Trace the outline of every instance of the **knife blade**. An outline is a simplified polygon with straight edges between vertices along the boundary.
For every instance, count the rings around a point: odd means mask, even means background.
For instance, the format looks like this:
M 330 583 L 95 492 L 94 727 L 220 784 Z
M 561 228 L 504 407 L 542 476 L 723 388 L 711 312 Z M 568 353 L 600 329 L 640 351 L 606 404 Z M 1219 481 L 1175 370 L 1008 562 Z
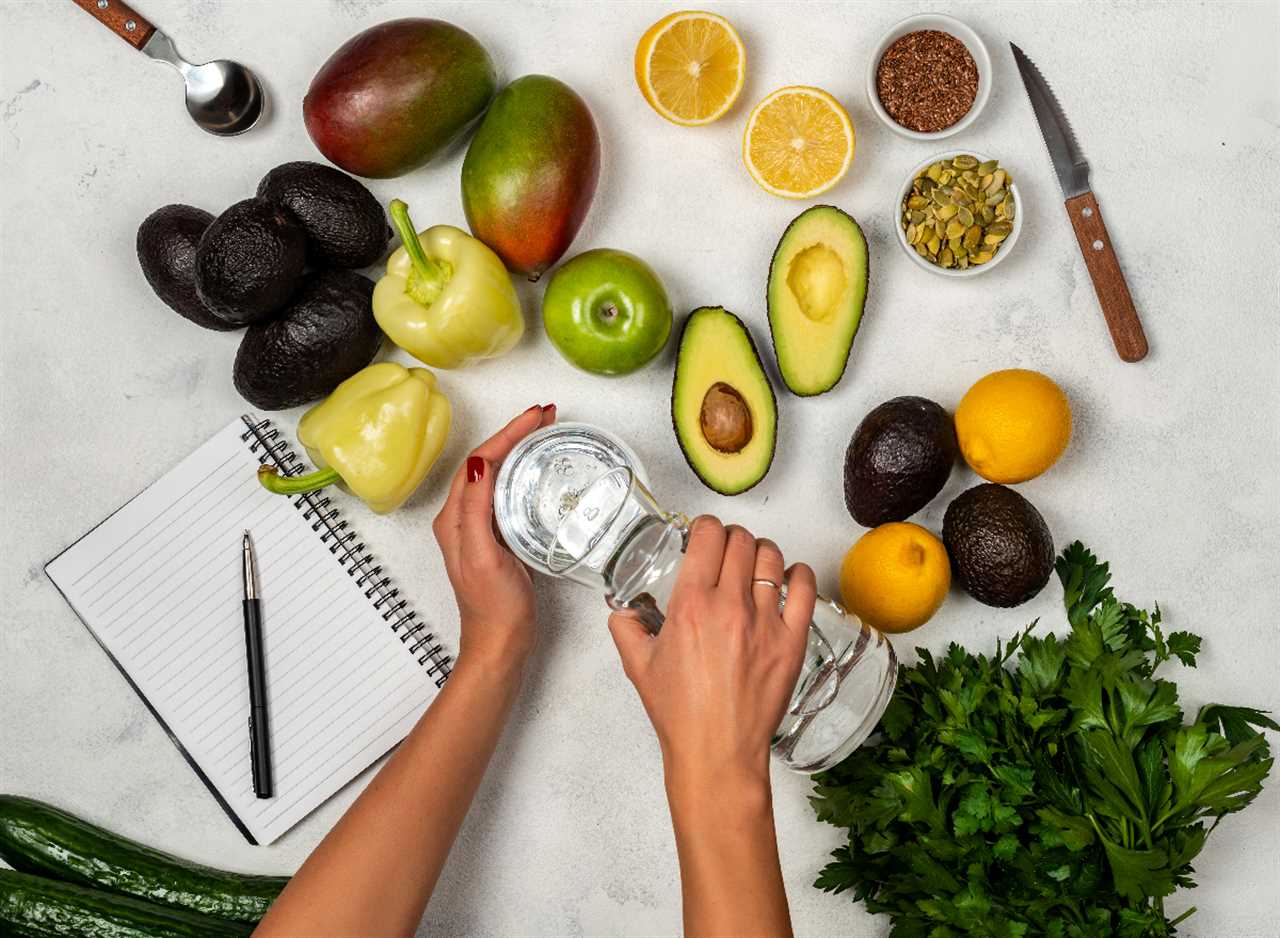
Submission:
M 1037 67 L 1015 43 L 1010 44 L 1016 64 L 1065 200 L 1065 206 L 1119 357 L 1126 362 L 1140 361 L 1149 351 L 1146 337 L 1090 184 L 1088 163 L 1066 116 L 1053 91 Z

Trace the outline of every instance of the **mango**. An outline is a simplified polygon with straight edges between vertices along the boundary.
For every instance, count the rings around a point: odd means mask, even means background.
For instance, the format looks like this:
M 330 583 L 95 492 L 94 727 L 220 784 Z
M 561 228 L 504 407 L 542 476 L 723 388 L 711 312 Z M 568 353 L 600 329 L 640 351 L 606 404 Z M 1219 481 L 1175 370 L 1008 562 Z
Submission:
M 496 252 L 511 271 L 535 281 L 567 251 L 586 216 L 597 186 L 600 164 L 600 143 L 595 123 L 585 101 L 566 84 L 546 75 L 527 75 L 512 82 L 498 94 L 471 141 L 462 167 L 462 199 L 466 218 L 473 234 Z
M 340 47 L 317 72 L 303 101 L 304 123 L 313 142 L 326 158 L 349 173 L 364 177 L 383 178 L 397 177 L 430 161 L 455 141 L 492 101 L 497 90 L 497 76 L 490 55 L 471 34 L 445 21 L 422 18 L 405 18 L 385 22 L 357 34 Z

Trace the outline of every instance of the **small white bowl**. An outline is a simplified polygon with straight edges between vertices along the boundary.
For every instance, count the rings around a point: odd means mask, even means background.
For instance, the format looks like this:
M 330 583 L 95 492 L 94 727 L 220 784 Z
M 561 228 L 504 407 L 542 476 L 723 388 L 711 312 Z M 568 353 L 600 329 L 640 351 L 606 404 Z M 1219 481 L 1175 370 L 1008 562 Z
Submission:
M 994 158 L 974 150 L 957 147 L 932 156 L 914 167 L 898 191 L 893 210 L 893 220 L 898 242 L 905 252 L 916 265 L 941 276 L 958 279 L 977 276 L 990 270 L 1006 258 L 1017 243 L 1025 217 L 1025 208 L 1017 182 L 1010 179 L 1008 187 L 1014 199 L 1015 213 L 1012 230 L 989 262 L 964 269 L 944 268 L 921 257 L 908 242 L 902 220 L 903 204 L 911 190 L 916 176 L 935 162 L 961 154 L 972 155 L 982 163 Z
M 987 103 L 992 85 L 992 62 L 986 46 L 976 32 L 956 18 L 942 14 L 921 14 L 904 19 L 889 30 L 876 47 L 869 60 L 866 83 L 870 106 L 880 119 L 893 131 L 909 139 L 929 141 L 948 137 L 963 130 L 974 122 Z M 885 109 L 878 95 L 876 78 L 879 64 L 884 54 L 891 44 L 906 34 L 923 30 L 936 30 L 952 35 L 966 46 L 978 70 L 978 86 L 975 99 L 968 112 L 956 123 L 939 131 L 928 133 L 911 130 L 896 122 Z

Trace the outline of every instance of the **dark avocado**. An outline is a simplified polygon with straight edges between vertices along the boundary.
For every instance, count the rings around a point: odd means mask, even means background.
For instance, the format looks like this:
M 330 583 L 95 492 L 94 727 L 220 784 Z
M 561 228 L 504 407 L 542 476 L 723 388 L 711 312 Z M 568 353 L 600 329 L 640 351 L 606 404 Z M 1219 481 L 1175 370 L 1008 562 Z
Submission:
M 289 303 L 300 283 L 306 262 L 307 239 L 303 228 L 288 210 L 265 199 L 254 198 L 235 203 L 224 211 L 209 227 L 201 239 L 196 254 L 196 283 L 198 294 L 207 307 L 223 320 L 236 326 L 253 324 L 270 318 Z
M 1050 531 L 1037 509 L 1023 496 L 1003 485 L 989 483 L 976 486 L 959 495 L 949 506 L 944 517 L 943 539 L 957 582 L 978 601 L 995 607 L 1013 607 L 1021 604 L 1038 594 L 1048 581 L 1053 570 L 1054 548 Z
M 156 295 L 169 307 L 191 322 L 208 329 L 226 331 L 238 328 L 236 324 L 227 322 L 210 311 L 197 295 L 195 283 L 195 263 L 196 249 L 202 235 L 214 220 L 214 215 L 186 204 L 171 204 L 159 208 L 145 219 L 139 227 L 136 239 L 136 251 L 143 274 Z
M 365 186 L 350 176 L 332 167 L 309 161 L 295 161 L 277 166 L 262 179 L 256 194 L 289 210 L 305 230 L 308 240 L 308 257 L 313 265 L 322 267 L 359 268 L 370 266 L 382 258 L 392 234 L 382 206 Z
M 889 400 L 870 411 L 858 426 L 846 451 L 844 474 L 845 505 L 854 520 L 867 527 L 904 520 L 927 505 L 944 486 L 959 453 L 953 420 L 940 405 L 922 397 L 906 396 Z
M 739 318 L 720 307 L 703 307 L 693 311 L 685 321 L 680 337 L 672 393 L 672 418 L 677 440 L 688 464 L 703 483 L 720 494 L 734 495 L 750 489 L 768 473 L 775 452 L 778 416 L 775 396 L 749 331 Z
M 249 403 L 266 410 L 279 410 L 311 402 L 328 394 L 340 383 L 370 363 L 379 350 L 383 336 L 371 312 L 372 280 L 351 271 L 331 270 L 307 274 L 293 301 L 278 318 L 250 327 L 241 342 L 234 364 L 234 386 Z

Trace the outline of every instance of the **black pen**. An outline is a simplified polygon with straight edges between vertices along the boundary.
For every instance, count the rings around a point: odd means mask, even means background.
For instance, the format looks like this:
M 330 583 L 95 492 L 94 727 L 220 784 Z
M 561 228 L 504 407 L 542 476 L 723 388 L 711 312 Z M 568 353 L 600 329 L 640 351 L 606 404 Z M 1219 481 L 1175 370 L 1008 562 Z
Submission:
M 257 591 L 254 553 L 249 531 L 245 530 L 243 537 L 243 575 L 244 591 L 243 608 L 248 672 L 250 707 L 249 727 L 252 782 L 257 798 L 271 798 L 273 793 L 268 726 L 265 667 L 261 623 L 261 609 Z

